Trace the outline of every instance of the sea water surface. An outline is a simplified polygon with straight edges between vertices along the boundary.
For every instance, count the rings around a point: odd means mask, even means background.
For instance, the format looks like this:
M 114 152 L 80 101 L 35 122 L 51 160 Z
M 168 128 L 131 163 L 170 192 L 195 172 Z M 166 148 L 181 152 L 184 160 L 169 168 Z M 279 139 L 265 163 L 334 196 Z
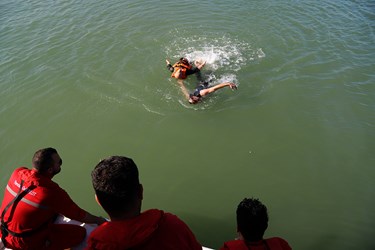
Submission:
M 79 1 L 1 0 L 0 6 L 0 186 L 3 190 L 12 171 L 22 165 L 30 167 L 31 157 L 37 149 L 51 146 L 56 148 L 63 159 L 62 172 L 54 178 L 79 205 L 95 214 L 106 215 L 95 202 L 89 174 L 99 160 L 111 155 L 125 155 L 134 159 L 139 168 L 144 191 L 143 209 L 159 208 L 176 214 L 188 224 L 204 246 L 219 248 L 223 243 L 236 237 L 235 208 L 244 197 L 257 197 L 268 206 L 270 221 L 265 237 L 278 236 L 285 238 L 294 249 L 375 249 L 375 169 L 375 1 L 338 0 L 334 1 L 255 1 L 251 0 L 183 1 Z M 237 92 L 226 88 L 216 92 L 197 105 L 188 105 L 177 84 L 166 69 L 165 58 L 175 62 L 180 56 L 208 61 L 201 74 L 213 84 L 229 80 L 239 85 Z M 193 75 L 184 82 L 191 92 L 197 84 Z

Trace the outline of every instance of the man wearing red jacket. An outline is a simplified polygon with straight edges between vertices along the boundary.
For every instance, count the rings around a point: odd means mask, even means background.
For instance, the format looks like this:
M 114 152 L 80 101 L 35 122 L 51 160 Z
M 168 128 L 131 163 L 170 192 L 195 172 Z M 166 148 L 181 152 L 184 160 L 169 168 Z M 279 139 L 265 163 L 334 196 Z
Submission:
M 83 227 L 75 225 L 70 225 L 54 224 L 55 217 L 60 214 L 72 219 L 87 223 L 99 224 L 103 223 L 106 219 L 92 215 L 75 204 L 66 192 L 56 183 L 51 179 L 61 171 L 62 161 L 55 148 L 46 148 L 37 151 L 34 155 L 32 160 L 33 168 L 31 169 L 24 167 L 17 168 L 13 173 L 10 178 L 6 188 L 0 212 L 1 222 L 1 238 L 5 247 L 13 249 L 46 249 L 50 250 L 55 249 L 65 249 L 78 244 L 84 239 L 86 232 Z
M 236 214 L 237 216 L 237 230 L 239 234 L 239 239 L 234 240 L 230 241 L 224 243 L 224 245 L 220 250 L 265 250 L 291 250 L 291 248 L 288 243 L 288 242 L 283 239 L 278 237 L 274 237 L 266 239 L 263 238 L 264 233 L 268 226 L 268 215 L 266 206 L 261 203 L 258 199 L 246 198 L 241 201 L 237 208 Z
M 143 188 L 139 181 L 139 176 L 137 167 L 132 159 L 122 156 L 113 156 L 99 162 L 92 173 L 92 180 L 98 202 L 108 214 L 111 220 L 96 228 L 89 236 L 87 249 L 94 250 L 112 250 L 123 249 L 146 250 L 156 249 L 171 250 L 201 250 L 202 248 L 191 231 L 186 224 L 175 215 L 156 209 L 151 209 L 141 213 L 141 207 L 143 196 Z

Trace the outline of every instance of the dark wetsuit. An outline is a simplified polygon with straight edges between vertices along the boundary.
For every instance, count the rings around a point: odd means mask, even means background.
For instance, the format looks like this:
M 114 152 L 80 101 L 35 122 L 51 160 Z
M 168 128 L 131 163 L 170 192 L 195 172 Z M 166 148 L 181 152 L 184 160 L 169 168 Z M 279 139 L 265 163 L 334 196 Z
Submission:
M 200 91 L 209 87 L 208 82 L 201 82 L 196 88 L 194 92 L 191 95 L 190 93 L 190 97 L 193 96 L 197 96 L 195 97 L 201 98 Z

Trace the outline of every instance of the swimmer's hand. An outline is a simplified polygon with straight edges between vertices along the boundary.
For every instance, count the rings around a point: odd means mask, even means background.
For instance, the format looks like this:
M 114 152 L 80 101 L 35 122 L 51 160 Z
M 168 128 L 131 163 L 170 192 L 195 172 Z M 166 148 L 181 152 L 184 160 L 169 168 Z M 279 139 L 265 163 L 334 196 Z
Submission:
M 230 83 L 229 86 L 232 90 L 237 90 L 237 85 L 233 83 Z
M 194 63 L 197 68 L 200 69 L 204 66 L 205 66 L 206 62 L 207 61 L 200 60 L 196 60 Z
M 166 59 L 166 60 L 167 65 L 171 64 L 170 63 L 168 59 Z

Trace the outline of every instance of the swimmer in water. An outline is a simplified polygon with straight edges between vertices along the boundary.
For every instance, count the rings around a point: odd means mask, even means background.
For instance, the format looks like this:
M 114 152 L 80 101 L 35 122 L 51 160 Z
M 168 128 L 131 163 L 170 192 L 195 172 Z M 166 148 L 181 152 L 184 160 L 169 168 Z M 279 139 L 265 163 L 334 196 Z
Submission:
M 186 58 L 182 57 L 181 59 L 172 66 L 169 61 L 166 58 L 167 68 L 171 73 L 172 71 L 171 77 L 178 79 L 186 79 L 188 75 L 197 74 L 197 77 L 199 81 L 200 79 L 200 71 L 206 63 L 206 62 L 201 60 L 197 60 L 194 62 L 195 66 L 194 67 L 190 61 Z
M 185 96 L 190 104 L 196 104 L 201 101 L 203 97 L 220 89 L 225 87 L 229 87 L 230 89 L 235 90 L 237 89 L 237 85 L 233 83 L 229 82 L 226 82 L 211 86 L 208 85 L 208 82 L 201 82 L 196 88 L 194 92 L 190 94 L 188 92 L 186 88 L 183 84 L 179 84 Z

